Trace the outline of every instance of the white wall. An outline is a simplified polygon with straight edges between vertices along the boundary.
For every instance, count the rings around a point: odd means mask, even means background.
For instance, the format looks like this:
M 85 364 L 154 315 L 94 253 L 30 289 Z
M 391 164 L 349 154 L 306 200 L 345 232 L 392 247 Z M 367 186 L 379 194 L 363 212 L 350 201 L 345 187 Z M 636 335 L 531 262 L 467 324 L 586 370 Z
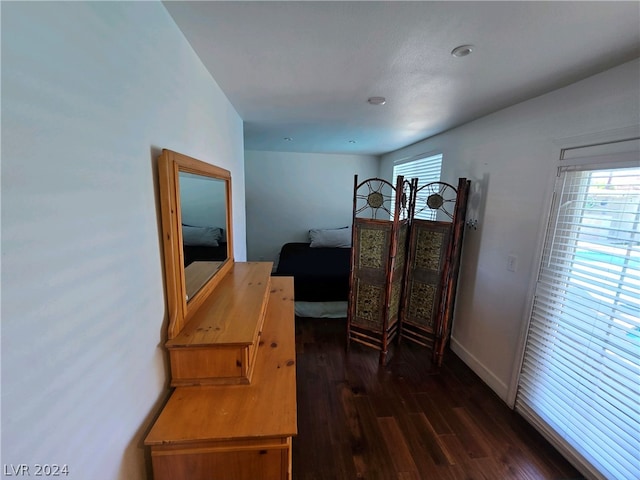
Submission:
M 2 2 L 2 464 L 26 464 L 45 463 L 69 464 L 69 479 L 141 479 L 147 477 L 142 441 L 167 394 L 168 371 L 164 350 L 166 315 L 159 223 L 156 160 L 161 148 L 169 148 L 227 168 L 233 175 L 235 252 L 238 259 L 245 259 L 244 182 L 242 120 L 202 65 L 160 2 Z
M 352 218 L 354 173 L 359 175 L 359 181 L 378 175 L 379 161 L 377 156 L 277 152 L 245 151 L 245 169 L 248 260 L 276 261 L 280 249 L 285 242 L 308 242 L 308 230 L 312 228 L 335 228 L 351 225 Z
M 633 131 L 637 133 L 640 114 L 640 66 L 638 60 L 623 65 L 551 93 L 514 106 L 382 157 L 381 176 L 390 177 L 393 161 L 423 152 L 443 152 L 443 180 L 456 184 L 457 177 L 466 177 L 473 182 L 467 218 L 478 218 L 478 230 L 466 230 L 457 304 L 452 335 L 452 347 L 503 399 L 507 400 L 513 376 L 519 366 L 522 331 L 526 325 L 530 289 L 536 274 L 536 264 L 555 171 L 561 147 L 570 144 L 583 144 L 601 138 L 598 133 L 609 132 L 608 137 L 624 136 Z M 517 272 L 507 271 L 507 255 L 517 256 Z

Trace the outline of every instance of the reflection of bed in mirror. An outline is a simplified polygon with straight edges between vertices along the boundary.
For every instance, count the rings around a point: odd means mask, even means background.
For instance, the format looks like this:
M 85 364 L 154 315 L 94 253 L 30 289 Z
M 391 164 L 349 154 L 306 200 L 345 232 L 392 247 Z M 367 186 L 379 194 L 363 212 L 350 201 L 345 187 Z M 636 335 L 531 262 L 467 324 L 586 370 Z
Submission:
M 183 244 L 184 266 L 186 267 L 194 262 L 205 262 L 213 261 L 222 262 L 227 258 L 228 254 L 226 238 L 223 229 L 219 227 L 203 227 L 193 226 L 182 224 L 183 236 Z

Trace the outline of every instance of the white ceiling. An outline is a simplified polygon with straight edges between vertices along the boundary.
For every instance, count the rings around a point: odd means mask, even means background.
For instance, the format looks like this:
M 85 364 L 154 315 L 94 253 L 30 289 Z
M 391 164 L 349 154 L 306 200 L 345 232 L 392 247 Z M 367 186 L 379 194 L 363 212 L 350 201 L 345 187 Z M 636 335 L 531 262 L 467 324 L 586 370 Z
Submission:
M 560 87 L 640 56 L 640 2 L 607 1 L 603 2 L 419 2 L 256 1 L 163 2 L 169 12 L 203 62 L 245 122 L 245 148 L 252 150 L 376 154 L 392 151 L 500 109 Z M 460 44 L 474 44 L 473 54 L 457 59 L 449 53 Z M 384 96 L 388 100 L 384 106 L 371 106 L 366 99 L 372 96 Z

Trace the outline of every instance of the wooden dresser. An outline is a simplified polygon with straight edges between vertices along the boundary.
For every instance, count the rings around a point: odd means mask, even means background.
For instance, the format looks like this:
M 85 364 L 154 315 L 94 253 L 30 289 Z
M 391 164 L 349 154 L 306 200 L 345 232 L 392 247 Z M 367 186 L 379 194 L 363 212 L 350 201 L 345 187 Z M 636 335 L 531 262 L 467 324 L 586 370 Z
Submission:
M 176 336 L 167 342 L 171 363 L 172 385 L 176 387 L 144 442 L 151 449 L 154 480 L 271 480 L 291 478 L 292 439 L 297 433 L 293 279 L 289 277 L 270 277 L 271 262 L 236 262 Z

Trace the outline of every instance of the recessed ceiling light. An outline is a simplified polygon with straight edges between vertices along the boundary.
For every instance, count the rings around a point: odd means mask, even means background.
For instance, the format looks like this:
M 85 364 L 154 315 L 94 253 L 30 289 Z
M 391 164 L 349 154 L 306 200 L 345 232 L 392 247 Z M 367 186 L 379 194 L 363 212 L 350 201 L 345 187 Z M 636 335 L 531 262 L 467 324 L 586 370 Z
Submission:
M 462 45 L 457 47 L 452 50 L 451 55 L 458 58 L 467 56 L 472 53 L 474 48 L 473 45 Z
M 387 102 L 386 101 L 385 97 L 375 96 L 376 97 L 371 97 L 367 100 L 369 104 L 376 105 L 383 105 Z

